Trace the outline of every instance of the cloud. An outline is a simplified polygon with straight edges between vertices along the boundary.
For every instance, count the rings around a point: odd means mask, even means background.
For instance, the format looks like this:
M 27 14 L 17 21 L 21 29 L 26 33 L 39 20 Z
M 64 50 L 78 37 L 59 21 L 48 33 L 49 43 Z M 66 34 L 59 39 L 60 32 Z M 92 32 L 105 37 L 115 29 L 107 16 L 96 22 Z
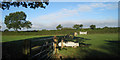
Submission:
M 39 16 L 32 19 L 33 20 L 39 20 L 37 21 L 42 20 L 58 20 L 59 18 L 59 20 L 64 18 L 72 16 L 77 15 L 78 11 L 76 10 L 63 9 L 61 10 L 60 11 L 48 14 Z
M 73 25 L 78 24 L 83 24 L 84 26 L 82 27 L 86 28 L 90 28 L 88 27 L 93 24 L 97 26 L 98 27 L 105 27 L 106 26 L 111 27 L 115 27 L 116 26 L 117 28 L 118 24 L 118 20 L 111 19 L 109 20 L 81 20 L 73 21 L 75 20 L 65 21 L 57 22 L 53 22 L 47 25 L 45 24 L 36 24 L 33 26 L 37 27 L 32 29 L 41 29 L 39 30 L 43 29 L 47 29 L 51 30 L 52 29 L 56 29 L 56 27 L 59 23 L 60 24 L 64 27 L 71 27 L 72 29 Z
M 118 24 L 118 20 L 81 20 L 73 21 L 75 20 L 71 20 L 69 21 L 64 21 L 58 22 L 54 21 L 54 22 L 48 24 L 40 23 L 34 23 L 31 29 L 27 29 L 29 30 L 43 30 L 41 29 L 55 30 L 56 29 L 56 25 L 57 27 L 59 23 L 60 24 L 64 27 L 71 27 L 72 29 L 73 25 L 78 24 L 83 24 L 83 28 L 89 28 L 90 25 L 93 24 L 97 26 L 98 27 L 105 27 L 106 26 L 111 27 L 115 27 L 116 26 L 117 28 Z M 2 30 L 6 29 L 5 24 L 2 25 Z M 26 29 L 22 29 L 25 30 L 26 30 Z
M 64 8 L 56 12 L 51 13 L 44 15 L 43 15 L 36 17 L 32 20 L 33 24 L 32 28 L 35 29 L 55 29 L 55 27 L 59 24 L 61 24 L 66 27 L 71 27 L 75 24 L 84 24 L 86 28 L 87 27 L 91 24 L 94 24 L 98 26 L 102 27 L 106 25 L 107 26 L 117 26 L 117 21 L 113 19 L 112 21 L 111 18 L 108 22 L 108 20 L 101 20 L 103 21 L 99 20 L 89 20 L 91 19 L 83 20 L 75 20 L 73 17 L 73 20 L 65 20 L 65 18 L 69 18 L 75 16 L 80 16 L 79 12 L 96 12 L 94 10 L 95 8 L 99 8 L 99 10 L 113 9 L 117 8 L 117 4 L 105 3 L 107 4 L 103 3 L 91 3 L 87 4 L 80 4 L 76 7 L 78 8 L 72 9 L 70 9 Z
M 59 11 L 51 13 L 44 15 L 39 16 L 32 19 L 33 20 L 38 20 L 36 21 L 43 20 L 60 20 L 64 18 L 71 17 L 72 16 L 79 15 L 79 12 L 89 12 L 93 11 L 93 9 L 97 8 L 101 8 L 98 10 L 112 9 L 113 9 L 117 8 L 117 4 L 111 4 L 97 3 L 92 3 L 88 4 L 79 4 L 76 9 L 68 9 L 64 8 Z
M 84 4 L 80 5 L 82 4 L 77 5 L 79 6 L 78 10 L 81 11 L 86 11 L 84 12 L 89 11 L 91 11 L 96 8 L 99 8 L 99 10 L 103 9 L 101 10 L 109 9 L 113 9 L 118 8 L 118 4 L 117 3 L 109 4 L 105 3 L 107 4 L 103 3 L 92 3 L 88 5 L 89 4 L 86 4 L 82 5 Z
M 117 7 L 117 3 L 113 4 L 109 3 L 110 4 L 100 3 L 92 3 L 88 4 L 80 4 L 76 7 L 78 8 L 72 9 L 68 9 L 64 8 L 56 12 L 50 13 L 45 15 L 41 15 L 32 19 L 33 20 L 39 21 L 42 20 L 40 21 L 45 21 L 45 20 L 47 21 L 50 20 L 48 21 L 52 20 L 50 21 L 54 20 L 52 21 L 57 20 L 61 20 L 65 18 L 75 16 L 76 14 L 76 16 L 80 15 L 79 12 L 90 12 L 94 10 L 96 8 L 101 8 L 98 10 L 112 9 L 118 8 Z M 34 22 L 35 21 L 33 21 L 33 22 Z
M 79 7 L 78 6 L 78 11 L 83 12 L 91 11 L 92 9 L 93 8 L 87 5 L 78 5 Z
M 67 27 L 67 26 L 71 27 L 75 24 L 81 24 L 86 25 L 83 27 L 88 27 L 92 24 L 96 25 L 98 27 L 111 26 L 118 26 L 118 21 L 116 20 L 82 20 L 74 21 L 75 20 L 71 21 L 60 22 L 57 24 L 61 24 Z

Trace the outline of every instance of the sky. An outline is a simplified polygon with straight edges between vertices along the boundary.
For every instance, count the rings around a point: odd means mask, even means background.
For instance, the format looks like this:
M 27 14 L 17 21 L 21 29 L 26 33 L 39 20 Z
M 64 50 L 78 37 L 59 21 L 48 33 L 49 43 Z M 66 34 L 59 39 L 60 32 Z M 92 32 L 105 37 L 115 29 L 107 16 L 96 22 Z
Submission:
M 89 26 L 93 24 L 97 26 L 99 28 L 106 27 L 104 26 L 113 27 L 117 27 L 118 25 L 118 3 L 116 2 L 50 2 L 48 6 L 47 5 L 45 9 L 41 8 L 35 9 L 20 7 L 19 8 L 15 7 L 10 7 L 10 9 L 8 10 L 4 10 L 0 11 L 0 13 L 2 12 L 2 14 L 1 14 L 0 15 L 2 15 L 2 21 L 1 20 L 2 24 L 3 30 L 7 28 L 6 27 L 4 23 L 4 19 L 6 15 L 9 15 L 9 13 L 18 12 L 16 11 L 21 11 L 25 12 L 26 16 L 27 14 L 27 19 L 25 20 L 28 20 L 32 22 L 32 24 L 33 24 L 31 29 L 28 30 L 41 30 L 43 29 L 52 30 L 56 29 L 56 26 L 60 24 L 64 27 L 73 27 L 73 25 L 78 24 L 83 24 L 83 28 L 89 28 Z M 25 30 L 27 29 L 23 29 L 21 30 Z M 11 30 L 13 30 L 12 28 Z
M 49 0 L 49 2 L 118 2 L 120 0 Z M 1 1 L 8 1 L 6 2 L 15 1 L 29 1 L 29 0 L 0 0 Z M 30 1 L 34 1 L 39 2 L 44 0 L 31 0 Z M 48 1 L 46 0 L 45 0 L 43 1 Z

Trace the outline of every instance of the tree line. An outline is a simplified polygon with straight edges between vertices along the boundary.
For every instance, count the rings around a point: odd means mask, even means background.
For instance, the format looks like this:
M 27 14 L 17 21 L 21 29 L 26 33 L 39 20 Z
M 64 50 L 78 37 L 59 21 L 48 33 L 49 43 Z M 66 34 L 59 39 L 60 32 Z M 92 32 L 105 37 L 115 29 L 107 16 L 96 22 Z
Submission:
M 82 29 L 83 28 L 83 24 L 75 24 L 73 27 L 73 29 L 77 29 L 75 30 Z M 56 28 L 57 30 L 61 30 L 63 27 L 60 23 Z M 96 27 L 96 25 L 92 25 L 94 24 L 90 25 L 90 29 L 93 29 L 93 31 Z

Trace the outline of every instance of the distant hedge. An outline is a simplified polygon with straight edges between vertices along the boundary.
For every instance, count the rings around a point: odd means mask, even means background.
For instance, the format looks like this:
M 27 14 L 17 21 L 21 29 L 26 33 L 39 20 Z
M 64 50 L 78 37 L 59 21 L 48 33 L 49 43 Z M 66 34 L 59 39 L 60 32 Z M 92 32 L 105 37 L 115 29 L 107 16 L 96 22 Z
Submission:
M 12 31 L 6 32 L 2 32 L 2 35 L 60 35 L 69 34 L 73 34 L 74 32 L 87 31 L 89 35 L 90 34 L 103 33 L 118 33 L 118 28 L 110 28 L 108 29 L 94 29 L 96 30 L 89 29 L 75 30 L 76 29 L 64 30 L 48 30 L 36 31 L 38 30 L 34 31 L 36 30 L 32 31 L 22 31 L 16 32 Z

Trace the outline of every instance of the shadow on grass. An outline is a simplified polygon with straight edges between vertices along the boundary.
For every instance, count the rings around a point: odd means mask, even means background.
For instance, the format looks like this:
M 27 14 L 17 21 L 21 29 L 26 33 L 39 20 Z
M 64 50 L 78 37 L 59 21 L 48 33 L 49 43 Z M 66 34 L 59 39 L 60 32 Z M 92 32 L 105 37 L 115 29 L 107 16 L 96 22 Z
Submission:
M 91 40 L 91 39 L 80 37 L 75 37 L 72 39 L 78 39 L 87 40 Z
M 86 53 L 88 53 L 86 57 L 87 59 L 91 59 L 98 60 L 98 59 L 103 60 L 101 59 L 110 60 L 119 60 L 120 58 L 120 41 L 115 41 L 105 40 L 103 40 L 107 42 L 105 43 L 106 45 L 99 47 L 106 50 L 111 53 L 106 53 L 95 50 L 91 50 L 90 48 L 90 51 Z
M 105 45 L 106 43 L 106 46 L 101 46 L 101 48 L 106 50 L 110 52 L 111 52 L 111 54 L 117 57 L 119 57 L 120 55 L 120 41 L 116 40 L 117 41 L 104 40 L 106 41 Z
M 80 57 L 76 57 L 74 58 L 69 56 L 66 58 L 61 57 L 63 56 L 59 57 L 63 60 L 80 60 L 78 59 L 82 60 L 86 60 L 90 59 L 95 60 L 100 60 L 104 59 L 109 60 L 113 59 L 114 60 L 119 58 L 120 54 L 120 41 L 113 41 L 105 40 L 107 43 L 106 42 L 107 46 L 101 46 L 101 48 L 105 49 L 113 53 L 111 54 L 109 54 L 99 51 L 88 48 L 92 45 L 91 44 L 87 44 L 80 42 L 80 47 L 78 48 L 80 48 L 77 52 L 77 53 L 79 56 Z M 44 44 L 44 43 L 47 41 L 43 39 L 50 38 L 54 37 L 53 36 L 49 36 L 47 37 L 43 37 L 33 38 L 21 40 L 8 42 L 3 42 L 2 45 L 2 60 L 23 60 L 25 59 L 23 54 L 24 40 L 31 40 L 32 45 L 31 45 L 32 47 L 36 46 L 40 46 Z M 80 41 L 82 40 L 83 41 L 88 40 L 92 40 L 90 39 L 79 37 L 75 37 L 72 39 L 76 39 Z M 46 42 L 50 42 L 54 40 L 49 39 L 51 40 L 47 39 L 49 40 Z M 65 48 L 63 49 L 67 51 L 69 49 Z M 58 36 L 59 38 L 64 36 Z M 42 41 L 41 41 L 42 39 L 44 40 Z
M 32 47 L 36 46 L 40 46 L 44 44 L 46 41 L 46 40 L 41 41 L 42 39 L 51 38 L 54 36 L 47 36 L 49 37 L 44 37 L 32 38 L 20 40 L 7 42 L 3 42 L 2 45 L 2 60 L 21 60 L 25 59 L 24 55 L 23 55 L 24 41 L 25 40 L 31 40 L 31 45 Z M 54 40 L 51 40 L 47 39 L 50 40 L 46 42 L 50 42 Z
M 81 49 L 79 49 L 79 51 L 75 54 L 74 55 L 76 55 L 76 56 L 74 56 L 72 55 L 72 52 L 70 52 L 71 54 L 70 56 L 64 57 L 64 56 L 61 56 L 63 60 L 90 60 L 91 59 L 91 60 L 104 60 L 105 59 L 105 60 L 119 60 L 120 59 L 119 56 L 115 56 L 115 55 L 108 54 L 97 50 L 91 49 L 90 48 L 82 48 L 82 47 L 80 47 Z M 67 51 L 67 50 L 66 50 Z M 72 57 L 73 56 L 73 57 Z
M 105 60 L 103 59 L 108 60 L 114 60 L 119 58 L 120 57 L 116 56 L 102 52 L 97 50 L 89 49 L 86 51 L 85 52 L 87 53 L 83 59 L 84 60 L 92 59 L 93 60 Z
M 106 50 L 110 52 L 111 53 L 107 53 L 97 50 L 95 50 L 90 48 L 88 48 L 92 45 L 90 44 L 81 43 L 81 45 L 85 45 L 86 46 L 81 46 L 78 48 L 74 48 L 79 50 L 75 50 L 77 51 L 74 55 L 76 56 L 72 57 L 73 55 L 72 54 L 73 52 L 71 50 L 65 49 L 67 50 L 63 49 L 65 54 L 66 51 L 66 53 L 68 52 L 72 53 L 69 55 L 70 56 L 64 57 L 64 55 L 59 57 L 62 58 L 64 60 L 90 60 L 88 59 L 95 60 L 104 60 L 102 59 L 109 60 L 119 60 L 120 59 L 119 55 L 120 57 L 120 41 L 114 41 L 104 40 L 107 42 L 104 44 L 108 44 L 104 46 L 99 47 Z M 83 37 L 82 39 L 84 39 Z M 90 40 L 89 38 L 88 40 Z

